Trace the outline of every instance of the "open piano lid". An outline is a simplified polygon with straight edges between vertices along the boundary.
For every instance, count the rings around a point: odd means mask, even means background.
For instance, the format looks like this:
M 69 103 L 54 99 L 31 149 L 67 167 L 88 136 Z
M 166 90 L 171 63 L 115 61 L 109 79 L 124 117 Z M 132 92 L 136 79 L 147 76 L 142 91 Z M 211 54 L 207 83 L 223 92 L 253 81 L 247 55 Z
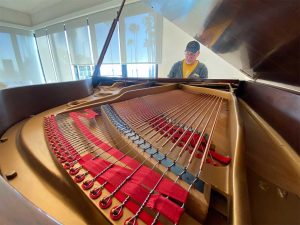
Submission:
M 146 4 L 151 6 L 156 11 L 161 14 L 196 39 L 241 71 L 253 79 L 261 79 L 298 86 L 300 85 L 300 28 L 299 24 L 300 18 L 300 1 L 296 0 L 290 1 L 256 0 L 189 0 L 185 1 L 179 0 L 143 0 Z

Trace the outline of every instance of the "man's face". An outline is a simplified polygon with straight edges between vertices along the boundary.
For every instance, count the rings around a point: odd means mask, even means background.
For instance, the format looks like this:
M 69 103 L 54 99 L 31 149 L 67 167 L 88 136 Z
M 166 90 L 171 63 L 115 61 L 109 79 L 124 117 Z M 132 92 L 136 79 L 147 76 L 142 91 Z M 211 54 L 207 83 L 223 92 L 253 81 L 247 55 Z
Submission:
M 200 52 L 198 51 L 195 53 L 187 51 L 185 51 L 185 62 L 188 64 L 193 64 L 199 55 Z

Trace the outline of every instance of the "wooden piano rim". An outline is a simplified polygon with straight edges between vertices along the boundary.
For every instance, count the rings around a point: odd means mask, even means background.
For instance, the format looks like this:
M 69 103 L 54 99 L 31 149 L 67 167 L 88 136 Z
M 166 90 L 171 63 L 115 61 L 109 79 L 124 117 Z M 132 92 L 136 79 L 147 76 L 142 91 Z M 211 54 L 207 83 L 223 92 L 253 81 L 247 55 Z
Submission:
M 244 221 L 244 215 L 240 211 L 241 208 L 247 208 L 247 203 L 238 199 L 243 199 L 236 195 L 240 195 L 241 189 L 243 188 L 243 184 L 240 183 L 240 181 L 236 181 L 232 184 L 228 184 L 229 188 L 233 185 L 232 192 L 233 192 L 232 201 L 233 208 L 234 212 L 232 220 L 234 224 L 239 224 L 234 221 Z M 28 131 L 31 131 L 30 125 L 33 121 L 39 123 L 41 122 L 43 116 L 48 115 L 54 113 L 56 114 L 60 112 L 64 112 L 65 108 L 62 106 L 42 113 L 29 120 L 24 126 L 21 133 L 22 146 L 26 148 L 29 151 L 36 151 L 33 149 L 31 149 L 30 141 L 28 141 Z M 139 92 L 151 91 L 149 87 L 148 89 L 132 91 L 127 92 L 114 99 L 108 101 L 109 103 L 122 100 L 129 98 Z M 234 159 L 231 165 L 233 168 L 233 177 L 242 176 L 242 170 L 235 170 L 234 167 L 238 166 L 240 167 L 244 165 L 241 159 L 233 156 Z M 220 91 L 211 90 L 206 88 L 192 87 L 185 85 L 178 85 L 183 89 L 189 89 L 193 90 L 197 89 L 201 89 L 206 92 L 213 93 L 219 93 Z M 166 85 L 162 87 L 155 87 L 159 89 L 161 88 L 168 90 L 173 89 L 177 84 L 171 85 Z M 42 164 L 47 165 L 47 159 L 42 157 L 35 159 Z M 237 113 L 236 105 L 236 101 L 234 96 L 233 98 L 233 110 Z M 42 132 L 42 127 L 37 125 L 35 132 Z M 224 93 L 225 98 L 229 99 L 232 94 L 225 92 Z M 51 173 L 56 173 L 57 169 L 55 167 Z M 238 155 L 241 154 L 240 150 L 234 154 Z M 238 135 L 240 135 L 240 127 L 237 130 Z M 238 120 L 236 125 L 236 126 L 240 126 Z M 237 146 L 241 145 L 238 141 Z M 42 143 L 43 147 L 46 144 Z M 88 105 L 89 107 L 92 105 Z

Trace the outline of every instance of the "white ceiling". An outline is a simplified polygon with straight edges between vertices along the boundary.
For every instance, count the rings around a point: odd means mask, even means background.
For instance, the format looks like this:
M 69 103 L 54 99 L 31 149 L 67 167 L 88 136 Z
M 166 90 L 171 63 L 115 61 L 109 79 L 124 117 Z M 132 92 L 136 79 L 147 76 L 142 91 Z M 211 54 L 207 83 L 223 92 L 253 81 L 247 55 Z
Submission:
M 55 19 L 61 17 L 63 17 L 69 14 L 73 14 L 78 11 L 80 11 L 104 4 L 106 5 L 111 3 L 114 4 L 122 0 L 0 0 L 0 18 L 0 22 L 10 23 L 20 25 L 29 26 L 35 26 Z
M 33 14 L 45 9 L 48 7 L 52 6 L 59 3 L 60 2 L 65 1 L 72 2 L 72 0 L 0 0 L 0 7 L 2 7 L 14 10 L 28 14 Z

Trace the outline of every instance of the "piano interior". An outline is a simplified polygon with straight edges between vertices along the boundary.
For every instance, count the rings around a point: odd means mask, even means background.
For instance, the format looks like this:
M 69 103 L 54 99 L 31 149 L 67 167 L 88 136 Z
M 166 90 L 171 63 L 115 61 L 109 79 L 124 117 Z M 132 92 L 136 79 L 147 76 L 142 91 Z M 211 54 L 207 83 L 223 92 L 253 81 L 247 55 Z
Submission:
M 205 22 L 189 24 L 190 18 L 196 18 L 198 10 L 205 8 L 204 1 L 191 1 L 197 8 L 184 13 L 179 0 L 177 5 L 168 1 L 148 0 L 147 4 L 193 35 L 217 53 L 230 52 L 224 57 L 234 65 L 239 63 L 232 56 L 241 55 L 241 50 L 236 47 L 243 40 L 248 46 L 248 65 L 240 69 L 251 77 L 246 81 L 227 79 L 212 80 L 112 78 L 100 77 L 101 84 L 93 88 L 91 79 L 67 83 L 30 86 L 0 90 L 1 139 L 0 160 L 0 191 L 3 202 L 0 212 L 3 224 L 197 224 L 299 224 L 300 194 L 300 150 L 299 139 L 300 131 L 299 60 L 300 54 L 294 46 L 299 43 L 300 31 L 294 23 L 295 14 L 299 19 L 299 4 L 271 3 L 267 1 L 245 1 L 241 4 L 235 1 L 216 1 L 216 6 Z M 283 20 L 291 24 L 291 34 L 278 39 L 276 32 L 266 35 L 265 26 L 274 26 L 274 21 L 260 19 L 274 16 L 274 11 Z M 249 36 L 250 30 L 244 29 L 246 15 L 251 16 L 246 10 L 259 12 L 253 16 L 252 22 L 259 27 Z M 227 27 L 216 33 L 213 28 L 219 23 Z M 207 28 L 201 33 L 194 34 L 200 23 Z M 284 13 L 295 6 L 298 13 L 288 15 Z M 271 37 L 267 46 L 261 47 L 268 41 L 260 36 Z M 24 94 L 31 95 L 23 101 L 18 101 Z M 57 100 L 54 93 L 61 93 L 61 98 Z M 287 59 L 280 57 L 284 52 Z

